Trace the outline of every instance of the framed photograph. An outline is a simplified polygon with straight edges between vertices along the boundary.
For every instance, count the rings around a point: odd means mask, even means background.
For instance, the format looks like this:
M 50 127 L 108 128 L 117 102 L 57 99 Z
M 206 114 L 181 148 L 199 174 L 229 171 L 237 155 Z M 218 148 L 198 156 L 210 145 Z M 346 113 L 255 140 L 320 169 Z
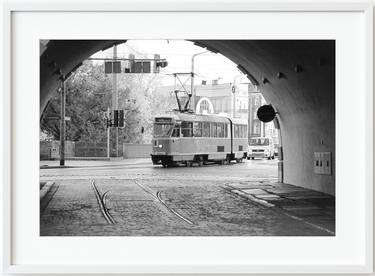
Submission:
M 373 273 L 373 3 L 348 1 L 318 3 L 303 1 L 299 3 L 239 1 L 166 2 L 162 1 L 74 1 L 41 2 L 33 1 L 6 1 L 3 6 L 4 51 L 2 113 L 2 178 L 3 182 L 2 265 L 4 274 L 84 273 L 89 274 L 162 274 L 327 273 Z

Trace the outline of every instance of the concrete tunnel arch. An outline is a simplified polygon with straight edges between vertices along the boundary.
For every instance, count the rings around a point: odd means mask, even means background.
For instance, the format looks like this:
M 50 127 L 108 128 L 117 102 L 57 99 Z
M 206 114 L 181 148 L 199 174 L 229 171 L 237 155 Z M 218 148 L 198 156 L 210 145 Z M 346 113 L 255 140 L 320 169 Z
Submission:
M 278 120 L 283 141 L 284 169 L 283 182 L 335 195 L 335 40 L 194 40 L 193 42 L 212 51 L 220 53 L 239 65 L 240 70 L 247 75 L 251 82 L 257 82 L 264 97 L 278 112 Z M 40 62 L 40 114 L 41 116 L 52 93 L 57 86 L 62 75 L 68 75 L 78 67 L 82 61 L 99 51 L 127 41 L 124 40 L 52 40 L 41 43 Z M 332 173 L 328 175 L 314 174 L 314 152 L 332 152 Z

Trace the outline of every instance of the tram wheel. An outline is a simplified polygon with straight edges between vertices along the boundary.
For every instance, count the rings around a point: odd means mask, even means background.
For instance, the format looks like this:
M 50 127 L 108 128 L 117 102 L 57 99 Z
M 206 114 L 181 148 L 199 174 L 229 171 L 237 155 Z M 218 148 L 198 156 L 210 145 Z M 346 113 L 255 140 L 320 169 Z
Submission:
M 203 166 L 204 162 L 203 161 L 203 157 L 201 156 L 197 156 L 196 160 L 199 167 Z

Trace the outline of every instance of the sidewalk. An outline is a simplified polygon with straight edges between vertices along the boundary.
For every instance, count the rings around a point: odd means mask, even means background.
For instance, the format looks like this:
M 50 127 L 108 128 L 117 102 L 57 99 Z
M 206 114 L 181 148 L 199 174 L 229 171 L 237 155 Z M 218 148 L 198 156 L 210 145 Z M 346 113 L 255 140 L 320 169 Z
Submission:
M 330 195 L 304 188 L 288 184 L 276 183 L 242 182 L 240 183 L 229 183 L 225 185 L 224 189 L 236 195 L 268 208 L 271 208 L 288 216 L 319 228 L 334 235 L 335 231 L 335 197 Z
M 61 167 L 60 164 L 59 166 L 60 162 L 59 160 L 41 160 L 39 164 L 40 164 L 40 169 L 63 168 L 67 168 L 88 167 L 111 166 L 136 165 L 134 164 L 145 164 L 149 163 L 152 164 L 151 158 L 136 158 L 132 159 L 114 159 L 110 160 L 106 159 L 96 160 L 81 160 L 77 159 L 73 160 L 65 160 L 65 166 Z

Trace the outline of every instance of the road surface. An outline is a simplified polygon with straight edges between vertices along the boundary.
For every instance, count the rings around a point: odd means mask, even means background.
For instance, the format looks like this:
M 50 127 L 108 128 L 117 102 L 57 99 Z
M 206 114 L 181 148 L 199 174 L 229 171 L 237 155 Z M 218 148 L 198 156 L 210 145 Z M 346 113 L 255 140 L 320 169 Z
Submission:
M 328 233 L 315 225 L 285 214 L 232 192 L 227 188 L 236 185 L 253 188 L 266 185 L 270 187 L 277 182 L 277 160 L 252 160 L 226 165 L 207 165 L 203 166 L 164 168 L 152 165 L 149 159 L 139 159 L 135 160 L 99 161 L 67 161 L 67 168 L 53 167 L 51 162 L 41 162 L 40 177 L 41 183 L 47 183 L 52 187 L 41 201 L 40 236 L 213 236 L 300 236 L 311 235 L 315 236 L 328 235 Z

